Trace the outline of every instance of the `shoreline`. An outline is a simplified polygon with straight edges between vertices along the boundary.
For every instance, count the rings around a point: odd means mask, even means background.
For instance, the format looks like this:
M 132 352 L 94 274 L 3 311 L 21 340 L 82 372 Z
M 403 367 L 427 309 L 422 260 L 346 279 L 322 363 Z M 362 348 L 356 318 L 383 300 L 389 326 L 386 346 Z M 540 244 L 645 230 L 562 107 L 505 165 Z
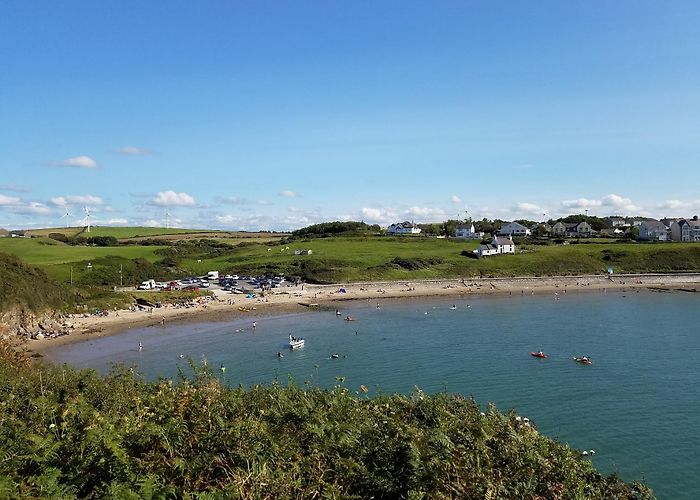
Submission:
M 305 311 L 311 308 L 332 308 L 331 304 L 341 301 L 395 299 L 406 298 L 492 295 L 511 294 L 531 295 L 576 293 L 598 291 L 623 291 L 627 289 L 648 289 L 652 291 L 677 291 L 700 292 L 700 273 L 682 274 L 594 275 L 549 277 L 477 278 L 353 283 L 345 284 L 288 286 L 252 299 L 216 290 L 212 299 L 202 300 L 195 306 L 184 308 L 168 305 L 152 310 L 123 310 L 111 312 L 106 316 L 71 317 L 65 322 L 71 324 L 71 333 L 53 338 L 30 340 L 22 347 L 41 356 L 47 351 L 67 345 L 115 335 L 136 328 L 155 326 L 176 322 L 229 321 L 248 316 L 253 318 Z

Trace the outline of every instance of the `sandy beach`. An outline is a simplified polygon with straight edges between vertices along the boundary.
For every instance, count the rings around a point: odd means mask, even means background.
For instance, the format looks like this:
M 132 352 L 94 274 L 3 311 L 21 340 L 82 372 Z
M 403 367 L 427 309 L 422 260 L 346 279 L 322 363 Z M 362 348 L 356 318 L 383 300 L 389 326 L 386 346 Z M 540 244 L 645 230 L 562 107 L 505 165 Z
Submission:
M 310 308 L 336 308 L 338 301 L 355 300 L 378 300 L 391 298 L 449 296 L 462 297 L 479 294 L 557 294 L 617 291 L 630 289 L 647 289 L 661 291 L 681 290 L 688 292 L 700 291 L 700 273 L 674 275 L 658 274 L 602 276 L 521 277 L 501 278 L 455 279 L 357 283 L 325 285 L 295 285 L 278 288 L 262 296 L 258 294 L 253 298 L 216 290 L 212 299 L 200 301 L 186 308 L 167 305 L 163 307 L 150 309 L 112 311 L 106 316 L 87 315 L 83 317 L 74 316 L 65 320 L 71 325 L 70 334 L 30 341 L 25 347 L 38 353 L 58 346 L 116 334 L 134 328 L 157 326 L 174 322 L 227 321 L 243 317 L 270 316 L 306 310 Z M 158 292 L 153 292 L 155 302 Z

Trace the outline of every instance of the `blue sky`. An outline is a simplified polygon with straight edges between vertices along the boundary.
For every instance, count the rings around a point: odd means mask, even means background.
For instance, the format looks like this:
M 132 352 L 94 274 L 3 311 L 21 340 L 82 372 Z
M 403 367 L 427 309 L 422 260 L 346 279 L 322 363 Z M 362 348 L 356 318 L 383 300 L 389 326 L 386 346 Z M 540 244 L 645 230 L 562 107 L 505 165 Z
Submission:
M 397 221 L 436 222 L 468 213 L 474 218 L 535 219 L 585 212 L 594 215 L 690 216 L 700 211 L 697 176 L 700 150 L 700 1 L 593 1 L 581 2 L 407 1 L 197 1 L 95 1 L 3 0 L 0 4 L 0 228 L 50 227 L 81 220 L 88 205 L 95 225 L 165 225 L 167 209 L 171 226 L 253 230 L 287 230 L 329 220 L 358 220 L 385 225 Z

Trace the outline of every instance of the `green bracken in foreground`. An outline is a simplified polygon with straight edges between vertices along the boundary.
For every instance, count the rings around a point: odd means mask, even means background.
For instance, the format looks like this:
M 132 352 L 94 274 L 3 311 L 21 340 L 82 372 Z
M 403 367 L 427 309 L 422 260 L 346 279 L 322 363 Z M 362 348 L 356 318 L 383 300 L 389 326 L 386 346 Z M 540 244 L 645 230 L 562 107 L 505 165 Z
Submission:
M 514 414 L 501 414 L 492 407 L 483 415 L 475 402 L 446 394 L 426 395 L 417 390 L 411 396 L 389 395 L 367 398 L 340 386 L 331 390 L 303 389 L 294 385 L 244 388 L 227 388 L 205 369 L 193 367 L 192 375 L 177 381 L 145 382 L 125 368 L 103 377 L 91 371 L 32 364 L 14 351 L 0 347 L 0 498 L 434 498 L 565 499 L 654 498 L 650 490 L 639 483 L 625 484 L 614 476 L 604 477 L 575 451 L 517 423 Z

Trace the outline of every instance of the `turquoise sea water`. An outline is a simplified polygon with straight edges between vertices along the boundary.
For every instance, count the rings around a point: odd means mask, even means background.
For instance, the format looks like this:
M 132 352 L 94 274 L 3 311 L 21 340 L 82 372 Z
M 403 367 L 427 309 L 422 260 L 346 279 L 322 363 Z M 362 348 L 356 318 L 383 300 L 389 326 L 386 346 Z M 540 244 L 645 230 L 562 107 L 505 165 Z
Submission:
M 700 330 L 697 313 L 700 296 L 688 293 L 594 293 L 539 296 L 468 297 L 445 299 L 359 301 L 340 305 L 342 317 L 331 310 L 267 318 L 255 318 L 258 327 L 251 329 L 253 318 L 214 323 L 178 324 L 132 330 L 120 335 L 67 346 L 48 353 L 50 359 L 107 372 L 114 361 L 134 364 L 145 377 L 175 377 L 179 367 L 187 368 L 187 359 L 179 360 L 180 352 L 198 362 L 205 356 L 211 368 L 227 367 L 223 379 L 231 384 L 269 383 L 275 379 L 285 382 L 290 375 L 298 384 L 332 386 L 343 376 L 343 385 L 356 391 L 362 383 L 371 391 L 410 393 L 416 386 L 427 392 L 447 391 L 475 397 L 482 406 L 493 401 L 503 412 L 513 407 L 522 415 L 530 417 L 542 433 L 578 448 L 597 450 L 592 462 L 604 473 L 618 472 L 624 480 L 642 479 L 653 488 L 660 499 L 700 498 L 700 433 L 695 426 L 700 413 Z M 291 352 L 286 344 L 289 333 L 306 338 L 305 348 Z M 571 360 L 574 355 L 590 355 L 594 364 L 585 367 Z M 529 356 L 529 351 L 544 350 L 550 358 L 543 361 Z M 342 320 L 348 314 L 356 321 Z

